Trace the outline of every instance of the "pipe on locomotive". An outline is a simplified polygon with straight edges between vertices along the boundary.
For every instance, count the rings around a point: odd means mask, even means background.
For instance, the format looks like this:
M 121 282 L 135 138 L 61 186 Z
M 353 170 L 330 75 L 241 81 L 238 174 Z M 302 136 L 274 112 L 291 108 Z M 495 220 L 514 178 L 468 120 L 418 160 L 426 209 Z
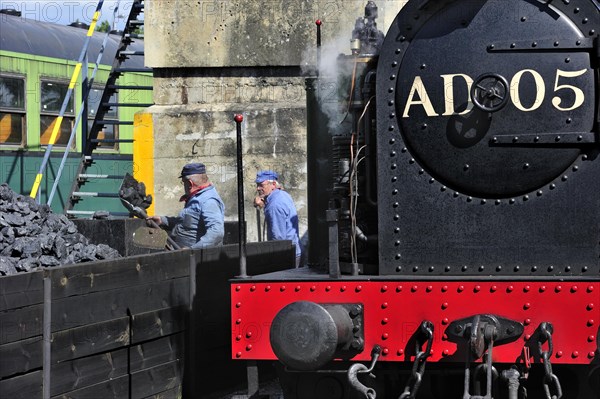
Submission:
M 328 262 L 329 248 L 321 243 L 329 242 L 326 212 L 329 207 L 328 199 L 330 195 L 329 188 L 331 184 L 330 178 L 332 165 L 330 157 L 332 149 L 331 135 L 327 128 L 329 119 L 321 109 L 321 94 L 320 87 L 323 82 L 318 70 L 320 66 L 321 28 L 321 21 L 317 19 L 317 76 L 305 78 L 306 93 L 307 125 L 307 180 L 311 186 L 311 195 L 307 197 L 308 215 L 308 234 L 309 238 L 308 249 L 308 266 L 319 269 L 325 269 Z

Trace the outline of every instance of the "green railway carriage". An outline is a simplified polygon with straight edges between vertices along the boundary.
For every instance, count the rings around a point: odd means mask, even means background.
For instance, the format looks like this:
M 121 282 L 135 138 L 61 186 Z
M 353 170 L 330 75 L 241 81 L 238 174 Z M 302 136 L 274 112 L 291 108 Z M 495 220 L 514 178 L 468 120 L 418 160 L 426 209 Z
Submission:
M 1 38 L 0 43 L 0 179 L 17 192 L 28 195 L 31 191 L 49 141 L 87 36 L 87 30 L 76 27 L 51 24 L 0 13 Z M 76 134 L 51 204 L 54 211 L 62 213 L 66 208 L 85 148 L 88 133 L 92 124 L 121 43 L 121 35 L 109 35 L 95 77 L 91 79 L 104 39 L 104 33 L 96 32 L 91 36 L 86 57 L 88 64 L 78 76 L 73 94 L 67 107 L 39 190 L 40 203 L 47 203 L 72 131 L 82 107 L 86 108 L 76 129 Z M 143 40 L 134 40 L 128 47 L 131 54 L 121 65 L 132 72 L 122 72 L 116 84 L 129 87 L 118 89 L 110 100 L 110 104 L 125 103 L 129 106 L 114 106 L 103 118 L 105 123 L 97 138 L 107 140 L 97 145 L 93 158 L 93 165 L 87 168 L 86 174 L 109 176 L 86 183 L 86 191 L 117 193 L 123 174 L 133 172 L 133 121 L 135 113 L 152 103 L 152 77 L 151 73 L 143 72 Z M 124 211 L 119 201 L 98 197 L 76 203 L 73 209 L 84 211 L 106 210 L 115 213 Z M 84 102 L 84 90 L 91 83 L 91 91 Z

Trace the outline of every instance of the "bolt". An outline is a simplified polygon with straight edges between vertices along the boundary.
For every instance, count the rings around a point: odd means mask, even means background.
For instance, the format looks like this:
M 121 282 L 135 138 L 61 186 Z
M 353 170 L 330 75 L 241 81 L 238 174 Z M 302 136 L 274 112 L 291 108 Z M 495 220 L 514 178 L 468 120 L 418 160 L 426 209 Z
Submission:
M 351 348 L 355 350 L 359 350 L 362 349 L 362 344 L 361 340 L 357 339 L 354 339 L 351 343 Z

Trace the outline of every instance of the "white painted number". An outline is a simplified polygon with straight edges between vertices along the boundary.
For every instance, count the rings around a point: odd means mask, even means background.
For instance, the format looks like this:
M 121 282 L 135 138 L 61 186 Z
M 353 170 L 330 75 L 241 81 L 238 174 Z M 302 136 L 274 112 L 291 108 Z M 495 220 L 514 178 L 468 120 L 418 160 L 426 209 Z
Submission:
M 575 99 L 573 105 L 569 107 L 564 108 L 560 106 L 562 99 L 558 96 L 552 97 L 552 103 L 555 108 L 561 111 L 569 111 L 577 108 L 584 103 L 584 95 L 583 91 L 579 88 L 571 85 L 565 85 L 567 84 L 559 85 L 558 82 L 560 77 L 575 77 L 583 75 L 588 70 L 584 70 L 586 69 L 578 71 L 567 71 L 557 70 L 556 78 L 554 88 L 555 92 L 562 89 L 568 89 L 574 91 Z

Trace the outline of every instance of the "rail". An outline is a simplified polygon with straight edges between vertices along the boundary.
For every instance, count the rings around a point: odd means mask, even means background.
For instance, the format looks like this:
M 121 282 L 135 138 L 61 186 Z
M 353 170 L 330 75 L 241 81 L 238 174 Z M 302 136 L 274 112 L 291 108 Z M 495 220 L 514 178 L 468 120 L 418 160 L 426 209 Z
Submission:
M 30 193 L 30 198 L 36 198 L 42 181 L 43 176 L 49 160 L 51 152 L 61 126 L 64 115 L 78 78 L 82 69 L 83 62 L 86 56 L 90 41 L 101 13 L 101 10 L 104 0 L 99 0 L 98 4 L 95 11 L 83 46 L 69 84 L 68 89 L 60 109 L 59 115 L 55 124 L 41 164 Z M 80 120 L 79 115 L 77 119 Z

